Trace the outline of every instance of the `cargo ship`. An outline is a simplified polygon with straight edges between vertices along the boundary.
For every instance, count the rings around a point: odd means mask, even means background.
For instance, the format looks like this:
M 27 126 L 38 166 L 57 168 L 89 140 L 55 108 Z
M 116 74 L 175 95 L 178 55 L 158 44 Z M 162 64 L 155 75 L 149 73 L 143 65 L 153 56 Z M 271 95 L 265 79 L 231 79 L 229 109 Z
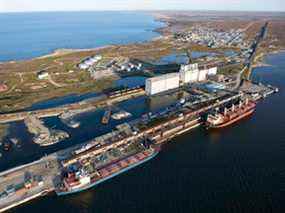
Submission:
M 206 127 L 210 129 L 224 128 L 250 115 L 254 112 L 256 107 L 256 103 L 255 102 L 246 100 L 243 104 L 241 101 L 238 105 L 232 105 L 231 109 L 225 108 L 223 113 L 217 113 L 208 115 L 208 117 L 206 123 Z
M 66 195 L 80 192 L 91 188 L 103 182 L 116 176 L 129 170 L 150 160 L 156 156 L 160 152 L 160 147 L 158 146 L 152 149 L 152 147 L 136 154 L 132 155 L 111 163 L 107 165 L 100 168 L 94 169 L 94 171 L 90 172 L 82 168 L 78 169 L 72 169 L 65 174 L 62 179 L 62 183 L 57 187 L 55 191 L 58 196 Z

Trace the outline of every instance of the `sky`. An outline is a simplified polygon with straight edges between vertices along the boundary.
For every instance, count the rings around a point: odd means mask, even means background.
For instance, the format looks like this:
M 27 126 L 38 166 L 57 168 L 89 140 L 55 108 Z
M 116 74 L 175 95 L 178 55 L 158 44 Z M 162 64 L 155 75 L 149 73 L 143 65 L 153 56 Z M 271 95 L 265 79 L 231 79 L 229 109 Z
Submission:
M 225 11 L 229 10 L 240 11 L 285 11 L 285 0 L 0 0 L 0 12 L 15 12 L 38 11 L 71 11 L 94 10 L 221 10 Z

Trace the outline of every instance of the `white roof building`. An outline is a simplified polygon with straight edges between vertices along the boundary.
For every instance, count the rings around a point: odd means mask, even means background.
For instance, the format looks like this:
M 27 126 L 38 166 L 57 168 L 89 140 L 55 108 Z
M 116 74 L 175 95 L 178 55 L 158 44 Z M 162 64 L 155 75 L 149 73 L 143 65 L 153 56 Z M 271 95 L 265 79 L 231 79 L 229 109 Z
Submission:
M 149 95 L 154 95 L 163 92 L 173 89 L 178 88 L 179 86 L 180 78 L 179 73 L 169 73 L 171 74 L 167 74 L 156 77 L 146 79 L 145 89 L 148 96 Z

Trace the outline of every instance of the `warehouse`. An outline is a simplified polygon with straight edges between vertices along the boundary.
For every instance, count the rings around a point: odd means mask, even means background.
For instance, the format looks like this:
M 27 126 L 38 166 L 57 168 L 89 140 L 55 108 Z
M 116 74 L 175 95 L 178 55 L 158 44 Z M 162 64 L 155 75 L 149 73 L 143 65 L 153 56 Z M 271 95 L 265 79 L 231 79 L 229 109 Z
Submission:
M 180 79 L 179 73 L 169 73 L 171 74 L 167 74 L 156 77 L 150 78 L 146 80 L 145 88 L 147 96 L 148 95 L 153 95 L 166 91 L 177 88 L 179 87 L 179 83 Z

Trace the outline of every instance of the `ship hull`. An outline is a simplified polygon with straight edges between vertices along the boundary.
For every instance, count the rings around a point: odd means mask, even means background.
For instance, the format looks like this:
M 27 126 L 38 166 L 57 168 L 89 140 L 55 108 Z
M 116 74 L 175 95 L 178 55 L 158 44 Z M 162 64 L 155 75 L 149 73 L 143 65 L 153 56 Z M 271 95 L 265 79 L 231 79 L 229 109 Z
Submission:
M 158 155 L 159 151 L 155 151 L 153 154 L 139 162 L 135 163 L 132 165 L 110 175 L 99 180 L 95 181 L 95 182 L 80 188 L 75 190 L 69 191 L 56 191 L 56 193 L 58 196 L 62 196 L 72 194 L 81 192 L 87 190 L 108 180 L 132 169 L 150 160 Z
M 217 125 L 207 124 L 207 128 L 212 129 L 217 129 L 224 128 L 233 124 L 244 118 L 248 117 L 254 113 L 255 109 L 254 107 L 253 109 L 252 109 L 237 117 L 227 121 L 223 123 Z

